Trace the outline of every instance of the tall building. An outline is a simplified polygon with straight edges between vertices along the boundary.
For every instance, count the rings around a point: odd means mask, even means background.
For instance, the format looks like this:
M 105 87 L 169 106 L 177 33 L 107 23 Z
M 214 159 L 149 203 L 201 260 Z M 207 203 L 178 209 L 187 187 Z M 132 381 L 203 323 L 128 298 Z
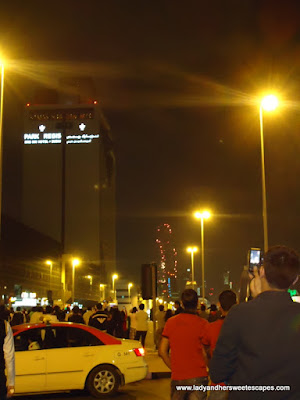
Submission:
M 158 274 L 158 280 L 157 284 L 158 290 L 158 296 L 170 301 L 179 297 L 178 285 L 177 256 L 177 252 L 174 245 L 172 235 L 172 230 L 169 224 L 166 223 L 161 225 L 157 229 L 157 236 L 156 243 L 159 251 Z
M 84 96 L 85 103 L 80 103 L 80 98 L 74 92 L 72 97 L 64 95 L 58 99 L 64 99 L 64 103 L 27 105 L 25 111 L 23 141 L 22 219 L 24 224 L 48 236 L 61 244 L 61 254 L 71 254 L 81 258 L 83 264 L 92 269 L 93 281 L 97 284 L 108 282 L 108 275 L 116 269 L 115 238 L 115 167 L 112 140 L 109 127 L 98 104 Z M 66 281 L 70 288 L 71 275 L 70 271 L 66 271 Z M 80 275 L 80 266 L 75 273 Z

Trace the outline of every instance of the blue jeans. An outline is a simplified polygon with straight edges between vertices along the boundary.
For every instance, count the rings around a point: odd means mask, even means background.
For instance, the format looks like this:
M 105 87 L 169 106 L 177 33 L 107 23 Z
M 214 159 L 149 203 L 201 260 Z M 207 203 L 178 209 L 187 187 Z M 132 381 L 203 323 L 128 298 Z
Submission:
M 208 377 L 199 377 L 195 378 L 181 380 L 171 380 L 171 400 L 207 400 L 207 391 L 195 390 L 195 386 L 202 386 L 200 385 L 208 386 Z M 179 387 L 184 390 L 179 390 L 178 386 Z M 183 388 L 184 385 L 187 388 Z

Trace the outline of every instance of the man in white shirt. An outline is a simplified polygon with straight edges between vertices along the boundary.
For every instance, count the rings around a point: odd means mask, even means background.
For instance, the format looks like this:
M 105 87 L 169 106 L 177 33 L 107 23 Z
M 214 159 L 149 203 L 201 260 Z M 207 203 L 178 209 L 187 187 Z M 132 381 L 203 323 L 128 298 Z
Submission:
M 0 351 L 0 400 L 4 400 L 8 397 L 12 397 L 14 393 L 15 377 L 15 365 L 14 342 L 13 335 L 11 327 L 8 322 L 0 319 L 0 344 L 1 342 Z M 6 380 L 5 368 L 7 372 L 7 378 Z
M 90 306 L 86 309 L 88 310 L 83 314 L 83 318 L 86 325 L 90 324 L 89 323 L 90 318 L 93 314 L 95 312 L 93 312 L 91 307 Z
M 145 340 L 148 328 L 148 315 L 144 310 L 144 304 L 140 304 L 139 306 L 139 310 L 136 314 L 136 331 L 135 340 L 140 340 L 141 337 L 141 340 L 142 346 L 145 347 Z

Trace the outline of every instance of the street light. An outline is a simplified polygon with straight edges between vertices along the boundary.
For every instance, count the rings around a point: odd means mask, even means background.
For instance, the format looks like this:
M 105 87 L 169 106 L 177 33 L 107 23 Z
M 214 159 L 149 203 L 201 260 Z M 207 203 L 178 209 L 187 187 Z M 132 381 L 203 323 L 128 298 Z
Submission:
M 194 253 L 198 251 L 198 249 L 195 245 L 194 247 L 189 247 L 187 248 L 187 252 L 191 253 L 191 261 L 192 277 L 192 287 L 194 290 L 194 280 L 195 282 L 194 275 Z
M 2 206 L 2 173 L 3 155 L 2 144 L 2 140 L 3 132 L 2 134 L 3 128 L 3 108 L 4 88 L 4 61 L 0 59 L 1 77 L 0 101 L 0 240 L 1 238 L 1 232 L 2 234 L 1 227 Z
M 116 299 L 115 286 L 114 280 L 115 281 L 117 278 L 118 280 L 118 275 L 116 274 L 115 273 L 112 277 L 112 288 L 114 295 L 114 299 Z
M 261 149 L 261 156 L 262 178 L 262 211 L 263 223 L 264 245 L 264 252 L 267 252 L 268 248 L 268 236 L 267 215 L 267 210 L 266 187 L 265 165 L 264 144 L 263 121 L 263 111 L 271 112 L 275 110 L 278 106 L 279 102 L 277 96 L 270 94 L 264 97 L 263 97 L 260 103 L 260 127 Z
M 53 262 L 51 260 L 47 260 L 46 263 L 46 264 L 50 266 L 50 291 L 51 289 L 52 278 L 52 274 Z
M 75 267 L 79 265 L 80 264 L 80 260 L 76 258 L 73 258 L 72 261 L 72 295 L 71 302 L 73 303 L 75 300 Z
M 211 213 L 209 211 L 205 210 L 201 211 L 196 211 L 194 214 L 195 218 L 201 220 L 201 255 L 202 275 L 202 294 L 203 300 L 205 297 L 205 281 L 204 276 L 205 272 L 204 255 L 204 219 L 208 219 L 211 217 Z
M 131 302 L 131 291 L 130 290 L 133 285 L 133 283 L 128 283 L 128 293 L 130 304 Z

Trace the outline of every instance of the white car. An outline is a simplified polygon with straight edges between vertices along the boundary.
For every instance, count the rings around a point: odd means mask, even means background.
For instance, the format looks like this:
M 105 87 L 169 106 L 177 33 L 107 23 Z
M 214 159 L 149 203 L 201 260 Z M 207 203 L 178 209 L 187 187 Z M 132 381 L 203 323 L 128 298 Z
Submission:
M 85 325 L 65 322 L 46 324 L 26 324 L 13 326 L 15 348 L 16 368 L 15 394 L 42 393 L 75 390 L 87 388 L 92 396 L 99 397 L 111 395 L 117 391 L 119 386 L 144 379 L 147 374 L 147 365 L 144 359 L 144 350 L 138 341 L 123 339 L 118 339 L 94 328 Z

